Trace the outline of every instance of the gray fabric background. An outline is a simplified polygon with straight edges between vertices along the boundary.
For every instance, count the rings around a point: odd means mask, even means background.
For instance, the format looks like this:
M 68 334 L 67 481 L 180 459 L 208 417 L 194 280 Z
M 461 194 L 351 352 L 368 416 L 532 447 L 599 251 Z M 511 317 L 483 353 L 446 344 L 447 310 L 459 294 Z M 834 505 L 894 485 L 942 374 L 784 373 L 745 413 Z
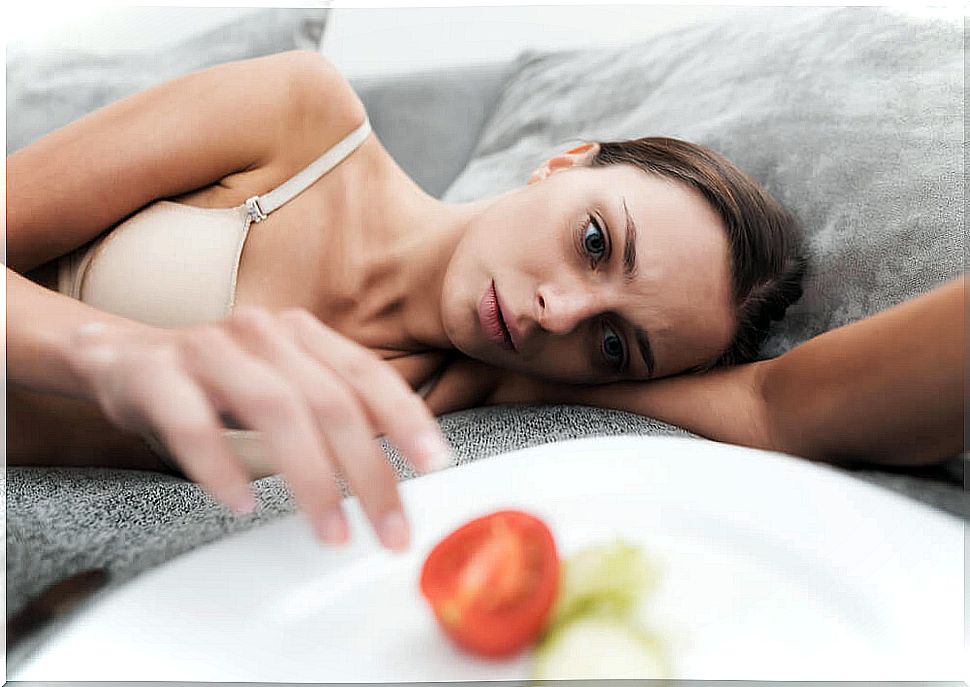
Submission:
M 390 155 L 427 193 L 439 198 L 467 163 L 478 141 L 479 133 L 494 108 L 496 100 L 512 67 L 507 61 L 492 64 L 442 69 L 433 73 L 419 72 L 394 78 L 370 77 L 353 80 L 352 85 L 367 109 L 374 130 Z
M 497 76 L 485 73 L 417 76 L 408 88 L 371 82 L 359 85 L 381 138 L 406 170 L 439 189 L 448 182 L 442 168 L 461 169 L 477 139 L 469 165 L 445 195 L 450 200 L 472 199 L 520 184 L 541 159 L 577 138 L 615 138 L 659 134 L 680 136 L 715 147 L 759 179 L 801 218 L 807 228 L 812 265 L 805 298 L 777 329 L 764 352 L 774 354 L 814 334 L 892 305 L 961 271 L 963 248 L 963 60 L 961 27 L 896 19 L 884 10 L 794 10 L 759 8 L 727 22 L 679 31 L 629 49 L 527 57 L 516 63 L 479 140 L 477 131 L 436 150 L 431 140 L 415 146 L 401 139 L 410 133 L 395 117 L 449 133 L 466 117 L 470 131 L 485 122 Z M 279 478 L 261 479 L 255 486 L 262 506 L 257 514 L 236 520 L 188 482 L 161 474 L 130 471 L 21 468 L 6 473 L 8 618 L 53 581 L 92 567 L 108 569 L 114 585 L 194 547 L 293 511 L 292 500 Z M 460 463 L 556 439 L 608 434 L 684 434 L 679 430 L 626 413 L 576 407 L 479 408 L 440 418 Z M 915 472 L 859 471 L 855 474 L 970 519 L 970 504 L 962 487 L 964 464 L 958 460 L 944 467 Z M 61 109 L 84 105 L 61 100 L 71 81 L 32 64 L 13 74 L 41 74 L 42 78 L 21 96 L 8 94 L 8 143 L 24 143 L 44 127 L 19 120 L 60 115 Z M 276 47 L 258 42 L 265 29 L 250 38 L 268 51 L 293 48 L 293 20 L 273 32 Z M 188 62 L 237 58 L 207 44 Z M 472 94 L 469 102 L 453 103 L 455 91 Z M 411 475 L 389 447 L 402 478 Z M 187 65 L 173 63 L 159 80 Z M 131 91 L 148 85 L 133 77 Z M 136 72 L 145 58 L 131 58 Z

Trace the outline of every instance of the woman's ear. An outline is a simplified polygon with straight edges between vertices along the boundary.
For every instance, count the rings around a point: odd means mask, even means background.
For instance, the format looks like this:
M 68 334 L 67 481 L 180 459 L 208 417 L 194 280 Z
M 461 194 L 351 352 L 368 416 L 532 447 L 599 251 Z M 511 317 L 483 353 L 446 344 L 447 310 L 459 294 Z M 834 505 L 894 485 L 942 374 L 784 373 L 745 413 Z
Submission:
M 589 142 L 571 149 L 544 162 L 542 166 L 533 171 L 528 181 L 529 184 L 538 182 L 561 170 L 581 166 L 589 166 L 600 150 L 599 144 L 595 142 Z

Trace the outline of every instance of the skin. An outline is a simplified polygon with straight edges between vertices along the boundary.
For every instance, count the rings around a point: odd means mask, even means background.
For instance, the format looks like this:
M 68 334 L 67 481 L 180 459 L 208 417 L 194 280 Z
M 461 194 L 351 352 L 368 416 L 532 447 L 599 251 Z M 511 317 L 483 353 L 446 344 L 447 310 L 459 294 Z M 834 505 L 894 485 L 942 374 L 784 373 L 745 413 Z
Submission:
M 967 369 L 966 314 L 968 283 L 965 274 L 878 314 L 824 333 L 775 358 L 694 375 L 682 375 L 646 384 L 624 383 L 591 386 L 558 384 L 521 376 L 510 378 L 492 394 L 488 403 L 565 402 L 613 408 L 656 418 L 719 441 L 784 452 L 815 460 L 845 464 L 929 465 L 967 450 L 964 432 Z
M 320 180 L 320 193 L 336 190 L 343 202 L 325 202 L 320 209 L 344 206 L 320 235 L 319 252 L 304 274 L 332 276 L 303 298 L 320 319 L 374 350 L 414 353 L 453 349 L 492 368 L 493 377 L 504 369 L 562 381 L 601 382 L 649 377 L 630 330 L 634 325 L 648 330 L 657 362 L 653 377 L 669 375 L 714 358 L 727 346 L 733 332 L 728 245 L 720 220 L 699 195 L 683 185 L 627 166 L 587 168 L 596 147 L 581 154 L 564 153 L 546 162 L 533 174 L 532 182 L 500 196 L 466 204 L 446 204 L 425 194 L 400 171 L 382 148 L 365 148 L 359 160 L 347 159 L 345 173 Z M 478 314 L 479 302 L 492 281 L 520 339 L 518 352 L 505 351 L 488 340 Z M 622 375 L 609 368 L 601 354 L 603 320 L 609 314 L 631 357 L 631 369 Z M 613 255 L 597 259 L 581 253 L 582 235 L 592 214 L 618 245 Z M 625 222 L 623 201 L 638 228 L 638 273 L 631 281 L 624 278 L 620 255 Z M 237 300 L 272 307 L 254 284 L 263 266 L 244 261 Z M 286 284 L 303 283 L 314 278 L 290 275 Z M 296 256 L 273 264 L 300 264 Z M 358 176 L 380 182 L 354 183 Z
M 583 156 L 561 155 L 546 164 L 553 170 L 536 182 L 494 201 L 460 230 L 461 238 L 446 267 L 440 299 L 442 322 L 449 341 L 466 355 L 495 366 L 534 376 L 570 382 L 601 382 L 666 376 L 714 358 L 729 344 L 733 329 L 728 241 L 719 219 L 701 198 L 683 185 L 628 166 L 585 168 L 595 148 Z M 479 300 L 493 280 L 507 324 L 514 331 L 517 350 L 505 350 L 485 338 L 478 312 Z M 624 204 L 637 228 L 637 272 L 631 279 L 624 276 L 622 248 L 626 231 Z M 635 326 L 647 330 L 656 363 L 651 375 L 631 332 Z M 604 356 L 605 323 L 622 342 L 623 356 Z M 610 249 L 589 252 L 582 238 L 600 236 L 600 230 L 610 235 Z M 628 357 L 628 370 L 618 371 L 612 361 Z

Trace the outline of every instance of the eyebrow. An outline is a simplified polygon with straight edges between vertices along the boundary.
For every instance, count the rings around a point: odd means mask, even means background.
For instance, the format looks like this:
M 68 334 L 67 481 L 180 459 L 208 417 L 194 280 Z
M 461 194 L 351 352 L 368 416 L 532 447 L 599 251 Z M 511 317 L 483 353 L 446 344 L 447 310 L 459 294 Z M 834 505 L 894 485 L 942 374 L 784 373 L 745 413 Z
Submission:
M 639 327 L 633 327 L 640 352 L 650 378 L 654 376 L 656 363 L 653 354 L 648 334 L 645 330 Z
M 625 235 L 623 251 L 623 262 L 625 278 L 629 281 L 635 277 L 637 270 L 637 254 L 636 241 L 638 234 L 638 230 L 628 209 L 625 198 L 621 197 L 622 204 L 625 217 Z
M 621 197 L 625 220 L 625 234 L 623 254 L 624 277 L 629 281 L 635 277 L 637 272 L 637 253 L 636 242 L 638 234 L 638 229 L 628 209 L 625 197 Z M 654 377 L 656 364 L 648 332 L 643 328 L 634 326 L 634 331 L 638 346 L 649 377 Z

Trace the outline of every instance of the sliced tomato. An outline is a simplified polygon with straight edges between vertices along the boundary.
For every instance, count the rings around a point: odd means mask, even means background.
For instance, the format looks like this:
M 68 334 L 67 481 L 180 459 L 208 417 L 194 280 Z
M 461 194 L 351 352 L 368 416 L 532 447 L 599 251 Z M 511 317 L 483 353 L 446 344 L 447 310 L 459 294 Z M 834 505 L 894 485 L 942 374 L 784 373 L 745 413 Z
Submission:
M 446 634 L 464 649 L 486 657 L 506 656 L 521 650 L 537 639 L 549 617 L 560 586 L 559 560 L 553 536 L 548 527 L 537 517 L 520 511 L 507 510 L 480 517 L 455 530 L 432 549 L 422 568 L 420 587 Z

